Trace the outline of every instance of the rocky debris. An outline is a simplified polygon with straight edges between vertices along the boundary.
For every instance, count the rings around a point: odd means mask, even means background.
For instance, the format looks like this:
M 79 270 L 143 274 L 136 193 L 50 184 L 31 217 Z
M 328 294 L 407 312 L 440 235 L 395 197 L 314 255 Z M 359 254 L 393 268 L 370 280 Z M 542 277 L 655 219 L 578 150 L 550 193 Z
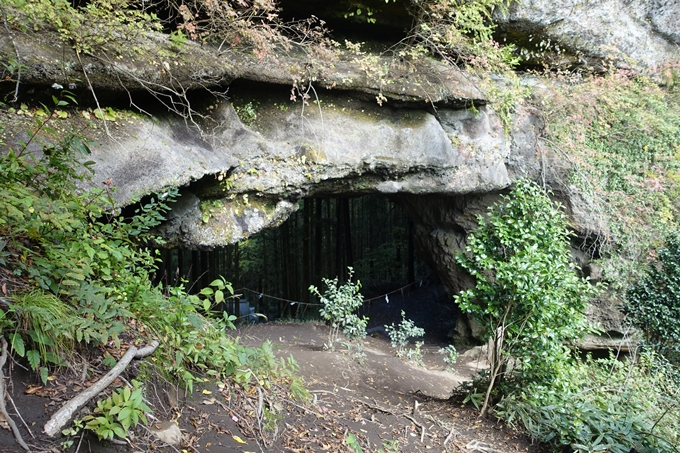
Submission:
M 151 425 L 150 430 L 158 439 L 167 444 L 173 446 L 180 446 L 182 439 L 182 434 L 178 425 L 172 421 L 160 421 Z

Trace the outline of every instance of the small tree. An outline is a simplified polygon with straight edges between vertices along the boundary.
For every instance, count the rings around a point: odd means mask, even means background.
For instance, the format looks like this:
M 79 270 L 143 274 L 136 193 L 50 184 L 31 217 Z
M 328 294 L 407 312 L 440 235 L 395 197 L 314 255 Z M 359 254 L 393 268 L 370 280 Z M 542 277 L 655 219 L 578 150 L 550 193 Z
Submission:
M 487 216 L 478 216 L 479 227 L 469 236 L 465 253 L 457 257 L 457 262 L 476 279 L 476 286 L 457 295 L 455 299 L 463 312 L 469 313 L 486 328 L 487 338 L 491 338 L 490 363 L 490 380 L 481 412 L 484 416 L 488 409 L 491 392 L 506 372 L 510 358 L 514 360 L 514 370 L 533 380 L 549 378 L 558 364 L 567 359 L 569 353 L 564 343 L 583 334 L 586 324 L 584 311 L 588 297 L 593 294 L 593 287 L 584 279 L 578 277 L 571 259 L 566 217 L 538 185 L 523 178 L 517 182 L 510 195 L 491 207 Z
M 642 331 L 647 344 L 674 364 L 680 364 L 680 236 L 679 232 L 674 232 L 667 238 L 665 246 L 659 249 L 657 262 L 650 263 L 647 272 L 646 276 L 630 287 L 627 294 L 627 300 L 624 306 L 624 311 L 629 317 L 634 326 Z
M 416 326 L 413 320 L 406 319 L 403 309 L 401 312 L 402 319 L 401 323 L 397 326 L 393 323 L 390 325 L 385 325 L 385 330 L 390 338 L 392 347 L 396 349 L 396 353 L 399 358 L 407 358 L 414 357 L 416 362 L 422 361 L 421 356 L 420 348 L 424 342 L 417 342 L 415 351 L 411 349 L 407 350 L 406 348 L 409 344 L 409 339 L 421 337 L 425 335 L 424 329 Z
M 320 299 L 323 307 L 319 312 L 323 319 L 330 322 L 329 343 L 326 345 L 327 349 L 333 350 L 340 330 L 350 339 L 364 338 L 366 334 L 367 317 L 360 317 L 353 312 L 363 304 L 363 297 L 360 293 L 361 284 L 358 280 L 355 284 L 351 281 L 353 274 L 353 268 L 348 266 L 348 282 L 338 286 L 338 278 L 332 279 L 322 279 L 327 288 L 323 296 L 314 285 L 310 286 L 309 291 Z

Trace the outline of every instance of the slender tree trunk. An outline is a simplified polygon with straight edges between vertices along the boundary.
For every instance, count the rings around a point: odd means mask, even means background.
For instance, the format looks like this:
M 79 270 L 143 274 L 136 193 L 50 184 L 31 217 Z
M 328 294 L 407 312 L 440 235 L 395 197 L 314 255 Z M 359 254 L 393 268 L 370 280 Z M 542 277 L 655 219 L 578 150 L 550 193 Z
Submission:
M 322 268 L 322 258 L 323 232 L 322 228 L 323 224 L 322 211 L 322 199 L 316 198 L 315 203 L 314 244 L 314 277 L 313 284 L 318 287 L 321 285 L 321 279 L 323 275 L 321 270 Z
M 200 275 L 199 290 L 204 287 L 208 285 L 210 281 L 209 278 L 209 273 L 210 269 L 209 264 L 209 253 L 205 251 L 201 251 L 200 254 L 201 265 L 200 268 Z
M 310 264 L 311 250 L 313 243 L 310 239 L 312 230 L 311 226 L 313 215 L 313 200 L 307 198 L 304 202 L 304 208 L 303 243 L 301 244 L 303 249 L 302 264 L 302 301 L 306 302 L 310 302 L 310 294 L 307 288 L 310 286 L 311 274 Z
M 348 198 L 342 198 L 341 201 L 343 221 L 344 239 L 344 243 L 345 261 L 342 270 L 343 276 L 346 268 L 353 265 L 352 243 L 351 230 L 351 225 L 350 206 Z
M 184 250 L 179 248 L 177 251 L 177 270 L 175 274 L 175 284 L 179 284 L 179 283 L 184 277 L 185 273 L 185 269 Z
M 325 248 L 326 256 L 326 262 L 324 267 L 325 271 L 324 275 L 328 278 L 332 278 L 334 274 L 332 266 L 334 262 L 332 243 L 333 245 L 333 240 L 334 222 L 332 221 L 331 210 L 331 199 L 327 197 L 324 201 L 326 209 L 325 221 L 327 234 L 326 237 L 326 244 Z
M 199 288 L 200 290 L 198 281 L 200 277 L 200 252 L 196 250 L 191 250 L 191 276 L 192 276 L 190 284 L 191 284 L 196 292 Z
M 240 248 L 238 242 L 234 244 L 234 284 L 238 287 L 243 286 L 241 285 L 240 268 Z
M 409 218 L 408 223 L 408 258 L 407 281 L 410 283 L 415 281 L 415 262 L 414 239 L 414 227 L 413 223 Z
M 340 199 L 336 199 L 335 232 L 335 238 L 336 242 L 335 247 L 335 271 L 334 275 L 341 276 L 342 269 L 344 268 L 342 259 L 343 261 L 344 254 L 342 250 L 342 222 L 343 218 L 342 213 L 342 204 Z

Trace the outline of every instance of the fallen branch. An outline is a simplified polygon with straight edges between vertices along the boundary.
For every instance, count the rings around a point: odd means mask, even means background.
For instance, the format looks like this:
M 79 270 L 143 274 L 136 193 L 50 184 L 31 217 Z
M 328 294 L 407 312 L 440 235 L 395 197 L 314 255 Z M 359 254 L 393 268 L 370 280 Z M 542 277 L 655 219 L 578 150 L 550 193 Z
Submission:
M 4 416 L 12 431 L 16 440 L 22 448 L 30 453 L 30 449 L 24 441 L 16 424 L 7 412 L 5 402 L 5 386 L 3 369 L 8 356 L 8 345 L 6 339 L 4 337 L 0 337 L 0 341 L 2 345 L 2 352 L 0 356 L 0 413 Z
M 90 387 L 85 390 L 74 397 L 65 404 L 56 412 L 52 416 L 49 421 L 45 424 L 44 431 L 48 436 L 52 437 L 59 432 L 62 427 L 72 418 L 73 414 L 89 402 L 94 397 L 102 391 L 121 374 L 132 360 L 134 358 L 142 358 L 154 353 L 160 343 L 153 341 L 150 345 L 139 349 L 135 346 L 131 346 L 119 361 L 114 368 L 109 371 L 106 375 Z

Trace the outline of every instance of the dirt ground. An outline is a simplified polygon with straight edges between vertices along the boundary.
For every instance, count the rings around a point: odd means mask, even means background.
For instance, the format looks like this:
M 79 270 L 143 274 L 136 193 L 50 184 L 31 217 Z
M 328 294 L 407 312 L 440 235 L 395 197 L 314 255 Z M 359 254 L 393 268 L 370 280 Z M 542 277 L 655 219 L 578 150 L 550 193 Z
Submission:
M 443 302 L 438 289 L 430 288 L 410 297 L 390 297 L 390 301 L 374 301 L 367 313 L 373 318 L 369 326 L 399 321 L 402 308 L 422 327 L 430 324 L 422 366 L 396 358 L 387 338 L 380 334 L 366 338 L 361 354 L 340 344 L 335 353 L 324 350 L 329 328 L 318 322 L 295 323 L 272 322 L 243 326 L 234 333 L 244 344 L 256 346 L 268 339 L 278 346 L 277 355 L 282 357 L 293 356 L 313 400 L 310 404 L 303 404 L 286 397 L 278 409 L 276 429 L 270 430 L 267 439 L 257 438 L 247 426 L 257 408 L 257 393 L 249 396 L 242 392 L 242 404 L 236 404 L 236 394 L 214 384 L 207 383 L 187 397 L 179 390 L 159 380 L 146 383 L 147 399 L 155 411 L 148 428 L 139 426 L 131 435 L 128 443 L 98 442 L 90 435 L 76 436 L 69 448 L 63 450 L 61 444 L 68 438 L 48 439 L 41 431 L 49 416 L 73 394 L 90 383 L 80 381 L 76 372 L 67 372 L 50 380 L 44 387 L 16 364 L 12 365 L 9 392 L 13 400 L 6 406 L 32 451 L 101 452 L 111 453 L 156 451 L 213 453 L 282 452 L 357 452 L 346 445 L 346 440 L 352 433 L 364 452 L 462 452 L 499 453 L 544 451 L 529 440 L 494 419 L 479 419 L 476 409 L 449 400 L 452 390 L 485 364 L 479 358 L 463 357 L 448 371 L 438 348 L 447 345 L 446 332 L 450 327 L 450 304 Z M 180 428 L 181 444 L 170 446 L 156 437 L 152 432 L 174 424 Z M 23 452 L 7 429 L 0 431 L 0 452 Z M 418 321 L 417 307 L 423 303 L 429 303 L 429 318 Z M 112 385 L 125 385 L 120 379 Z

